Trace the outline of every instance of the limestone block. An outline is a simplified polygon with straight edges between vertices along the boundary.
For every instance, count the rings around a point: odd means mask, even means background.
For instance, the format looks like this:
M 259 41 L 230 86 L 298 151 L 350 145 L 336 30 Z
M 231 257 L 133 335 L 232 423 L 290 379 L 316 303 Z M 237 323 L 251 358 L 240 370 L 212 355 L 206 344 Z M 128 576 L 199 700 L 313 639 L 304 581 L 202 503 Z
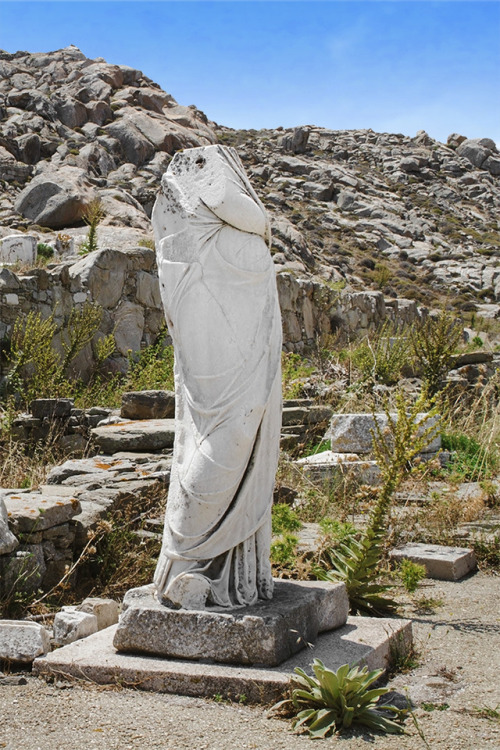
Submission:
M 175 395 L 172 391 L 156 390 L 147 390 L 149 391 L 129 392 L 122 394 L 121 417 L 132 420 L 173 418 L 175 414 Z
M 95 442 L 102 451 L 109 454 L 113 454 L 119 451 L 157 451 L 172 447 L 175 435 L 175 420 L 171 419 L 156 420 L 146 420 L 126 422 L 94 428 L 91 432 Z
M 346 477 L 354 478 L 363 484 L 376 485 L 380 483 L 380 470 L 376 461 L 361 459 L 358 454 L 348 453 L 338 453 L 331 451 L 323 451 L 323 452 L 299 459 L 294 462 L 311 480 L 318 482 L 334 482 Z
M 39 623 L 20 620 L 0 620 L 0 661 L 2 660 L 26 663 L 30 663 L 37 657 L 46 654 L 50 649 L 50 635 L 46 628 Z
M 398 562 L 404 559 L 426 566 L 427 577 L 442 580 L 450 580 L 455 581 L 459 580 L 475 569 L 477 565 L 473 549 L 416 543 L 410 543 L 389 552 L 391 559 Z
M 326 584 L 322 582 L 298 582 L 276 580 L 272 600 L 260 600 L 254 605 L 231 609 L 217 607 L 201 610 L 171 609 L 159 603 L 153 595 L 153 586 L 147 586 L 129 591 L 125 596 L 122 613 L 113 643 L 119 651 L 138 652 L 192 659 L 210 659 L 223 663 L 258 664 L 277 665 L 317 638 L 319 632 L 340 627 L 347 621 L 348 602 L 344 584 Z
M 330 425 L 325 435 L 326 440 L 330 438 L 332 451 L 337 452 L 363 454 L 371 452 L 373 447 L 373 440 L 371 432 L 375 427 L 375 418 L 383 435 L 390 443 L 390 435 L 387 416 L 383 414 L 376 415 L 360 413 L 353 414 L 333 414 Z M 439 431 L 426 448 L 425 453 L 437 452 L 441 446 L 441 436 Z M 433 417 L 426 423 L 426 427 L 439 426 L 439 417 Z M 420 414 L 416 416 L 419 422 L 424 419 L 425 414 Z M 397 414 L 391 414 L 392 419 L 397 419 Z
M 332 416 L 332 407 L 314 405 L 313 406 L 286 406 L 283 408 L 282 419 L 282 426 L 301 425 L 310 425 L 325 422 Z
M 96 616 L 97 620 L 97 627 L 99 631 L 117 623 L 118 621 L 118 603 L 111 599 L 103 599 L 95 597 L 97 598 L 86 598 L 77 608 L 78 611 L 90 613 Z
M 56 644 L 63 645 L 71 643 L 79 639 L 84 638 L 98 631 L 98 620 L 96 615 L 88 612 L 80 611 L 75 607 L 67 606 L 57 613 L 54 619 L 53 630 L 53 637 Z
M 4 500 L 0 496 L 0 555 L 8 554 L 19 546 L 19 542 L 12 532 L 10 530 L 8 524 L 8 518 L 7 511 Z
M 9 235 L 0 240 L 0 264 L 14 264 L 19 262 L 31 265 L 36 261 L 36 256 L 37 240 L 35 236 L 21 234 L 19 235 Z
M 11 527 L 14 533 L 28 533 L 34 531 L 41 531 L 65 523 L 80 511 L 80 504 L 76 498 L 62 493 L 51 495 L 43 494 L 39 492 L 26 492 L 11 490 L 13 491 L 3 491 L 2 494 L 9 516 Z

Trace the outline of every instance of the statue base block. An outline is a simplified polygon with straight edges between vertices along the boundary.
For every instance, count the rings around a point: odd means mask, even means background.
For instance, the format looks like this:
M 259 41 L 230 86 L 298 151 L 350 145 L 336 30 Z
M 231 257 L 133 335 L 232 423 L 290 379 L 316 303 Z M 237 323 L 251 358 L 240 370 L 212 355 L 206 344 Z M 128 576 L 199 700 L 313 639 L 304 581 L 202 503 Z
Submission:
M 345 624 L 348 614 L 348 600 L 344 583 L 275 580 L 273 600 L 259 600 L 255 605 L 228 610 L 220 607 L 211 607 L 204 610 L 171 609 L 159 603 L 155 597 L 153 585 L 130 590 L 124 598 L 124 609 L 112 644 L 120 652 L 140 653 L 173 658 L 199 660 L 233 664 L 277 666 L 310 643 L 314 643 L 319 633 L 339 628 Z

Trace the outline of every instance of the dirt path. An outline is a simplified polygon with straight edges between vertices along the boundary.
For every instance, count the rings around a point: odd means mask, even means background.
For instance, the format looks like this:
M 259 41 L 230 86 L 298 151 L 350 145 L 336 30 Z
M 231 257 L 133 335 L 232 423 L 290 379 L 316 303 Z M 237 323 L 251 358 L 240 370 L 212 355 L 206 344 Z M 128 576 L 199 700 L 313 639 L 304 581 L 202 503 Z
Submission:
M 238 750 L 242 748 L 297 750 L 311 747 L 309 738 L 292 735 L 287 722 L 268 718 L 263 708 L 127 690 L 103 689 L 92 685 L 74 684 L 49 685 L 29 675 L 26 685 L 0 685 L 0 748 L 11 750 L 153 750 Z M 460 583 L 437 582 L 426 584 L 421 593 L 443 601 L 432 615 L 413 614 L 415 642 L 420 653 L 420 665 L 411 672 L 397 676 L 388 684 L 403 694 L 407 687 L 410 697 L 419 705 L 414 714 L 429 748 L 447 750 L 478 750 L 500 748 L 500 722 L 482 717 L 474 709 L 500 709 L 500 578 L 479 573 Z M 347 750 L 370 747 L 376 750 L 416 750 L 427 747 L 409 718 L 406 737 L 352 734 L 326 740 L 319 747 L 327 748 L 335 746 Z

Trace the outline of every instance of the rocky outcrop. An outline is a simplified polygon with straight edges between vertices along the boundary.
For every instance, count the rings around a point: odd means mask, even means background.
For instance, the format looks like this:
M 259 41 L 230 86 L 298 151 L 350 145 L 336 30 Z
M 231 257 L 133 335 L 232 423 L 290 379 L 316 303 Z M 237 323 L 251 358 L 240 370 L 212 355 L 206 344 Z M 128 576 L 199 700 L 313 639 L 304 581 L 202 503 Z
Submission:
M 137 247 L 137 241 L 150 242 L 150 216 L 160 179 L 177 149 L 217 142 L 236 146 L 255 187 L 271 215 L 273 234 L 272 254 L 278 273 L 294 275 L 302 307 L 285 315 L 285 337 L 291 345 L 309 341 L 311 332 L 328 332 L 335 312 L 330 302 L 342 288 L 347 296 L 370 290 L 381 293 L 392 316 L 413 315 L 411 304 L 440 305 L 447 296 L 459 311 L 474 310 L 484 317 L 500 316 L 500 271 L 497 260 L 500 245 L 500 156 L 493 140 L 486 138 L 469 139 L 454 132 L 443 145 L 422 130 L 413 137 L 364 130 L 344 131 L 308 126 L 291 129 L 237 131 L 213 124 L 195 107 L 183 107 L 139 70 L 86 58 L 76 47 L 70 47 L 53 53 L 0 53 L 0 237 L 30 229 L 28 233 L 68 254 L 86 232 L 75 226 L 91 198 L 100 197 L 105 216 L 98 233 L 99 247 L 120 250 Z M 149 323 L 129 296 L 118 314 L 120 349 L 128 344 L 121 331 L 134 330 L 134 346 Z M 139 304 L 157 313 L 154 285 L 142 279 Z M 312 319 L 310 309 L 322 295 L 327 306 Z M 112 291 L 105 308 L 115 310 L 109 299 L 117 299 L 116 282 L 110 281 Z M 71 241 L 63 246 L 56 233 L 62 228 Z M 15 307 L 15 290 L 9 291 L 10 306 Z M 351 313 L 351 328 L 360 311 Z M 37 225 L 56 230 L 42 233 Z M 290 282 L 279 282 L 282 293 Z M 377 312 L 368 319 L 385 317 Z M 124 274 L 117 268 L 118 282 Z
M 107 222 L 144 227 L 152 206 L 152 195 L 171 155 L 178 149 L 216 142 L 215 135 L 205 115 L 194 107 L 183 107 L 140 71 L 126 66 L 109 64 L 101 58 L 92 61 L 73 45 L 55 52 L 30 54 L 0 52 L 0 180 L 4 181 L 5 192 L 0 209 L 0 221 L 26 226 L 30 223 L 53 228 L 66 227 L 80 221 L 86 205 L 104 191 Z M 120 200 L 134 209 L 125 217 Z

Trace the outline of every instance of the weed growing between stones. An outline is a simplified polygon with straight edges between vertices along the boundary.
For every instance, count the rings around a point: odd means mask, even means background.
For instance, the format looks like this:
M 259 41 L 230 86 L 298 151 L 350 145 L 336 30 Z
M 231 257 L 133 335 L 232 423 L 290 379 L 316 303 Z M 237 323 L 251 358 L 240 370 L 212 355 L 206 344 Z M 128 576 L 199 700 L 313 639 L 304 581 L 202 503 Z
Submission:
M 314 366 L 309 363 L 306 359 L 295 353 L 289 352 L 283 352 L 281 360 L 282 370 L 283 397 L 287 399 L 293 399 L 301 397 L 302 393 L 302 387 L 304 380 L 312 374 L 314 370 Z
M 398 567 L 397 575 L 407 592 L 411 594 L 415 592 L 417 589 L 421 580 L 425 578 L 426 574 L 425 566 L 415 563 L 407 559 L 403 559 Z
M 88 206 L 83 216 L 84 221 L 89 227 L 89 231 L 85 240 L 80 244 L 79 255 L 86 255 L 98 249 L 97 236 L 97 228 L 99 224 L 104 217 L 104 213 L 100 199 L 94 199 Z

